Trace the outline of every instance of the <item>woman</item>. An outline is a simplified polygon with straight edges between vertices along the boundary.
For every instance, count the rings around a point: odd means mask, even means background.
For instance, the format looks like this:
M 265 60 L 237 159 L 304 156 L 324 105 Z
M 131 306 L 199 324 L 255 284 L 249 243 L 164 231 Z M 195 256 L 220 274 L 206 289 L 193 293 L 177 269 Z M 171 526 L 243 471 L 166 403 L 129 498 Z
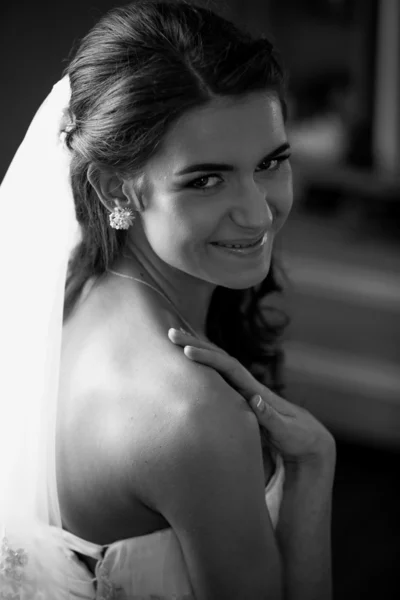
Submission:
M 279 289 L 272 260 L 272 241 L 288 216 L 292 201 L 289 149 L 284 124 L 283 74 L 270 43 L 264 39 L 254 40 L 211 11 L 179 2 L 172 4 L 148 0 L 110 11 L 84 39 L 60 82 L 35 120 L 3 185 L 3 199 L 23 201 L 19 237 L 7 276 L 14 282 L 18 266 L 32 305 L 27 321 L 14 288 L 2 323 L 10 332 L 4 388 L 10 406 L 0 414 L 3 427 L 1 475 L 7 485 L 0 508 L 0 522 L 4 530 L 0 570 L 0 598 L 85 598 L 308 599 L 330 598 L 330 503 L 335 457 L 333 438 L 310 414 L 285 402 L 271 390 L 279 391 L 277 340 L 282 326 L 267 319 L 261 305 L 263 297 Z M 11 314 L 21 314 L 23 337 L 10 324 Z M 80 239 L 72 238 L 72 194 Z M 64 296 L 60 289 L 72 245 Z M 5 455 L 18 440 L 24 451 Z M 61 352 L 61 324 L 60 299 L 64 304 Z M 24 364 L 24 378 L 12 366 Z M 262 451 L 258 427 L 266 433 Z M 63 129 L 61 148 L 54 135 Z

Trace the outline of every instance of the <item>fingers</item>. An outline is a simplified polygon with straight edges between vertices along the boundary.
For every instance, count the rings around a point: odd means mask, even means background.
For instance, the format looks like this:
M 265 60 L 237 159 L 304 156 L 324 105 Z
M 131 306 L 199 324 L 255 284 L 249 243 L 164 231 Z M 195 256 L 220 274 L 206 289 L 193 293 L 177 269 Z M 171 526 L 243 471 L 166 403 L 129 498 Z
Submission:
M 265 402 L 271 406 L 282 415 L 287 416 L 294 416 L 293 405 L 277 395 L 254 378 L 249 371 L 242 366 L 239 362 L 217 346 L 209 342 L 201 340 L 187 332 L 171 328 L 168 332 L 169 339 L 174 343 L 184 348 L 184 353 L 189 359 L 213 368 L 219 372 L 227 382 L 231 385 L 248 400 L 255 394 L 260 394 Z
M 258 395 L 252 398 L 250 403 L 254 411 L 260 413 L 266 412 L 269 410 L 279 414 L 280 415 L 286 417 L 295 417 L 302 409 L 289 402 L 265 386 L 263 386 L 262 392 Z
M 183 330 L 173 329 L 175 328 L 170 328 L 168 332 L 168 336 L 170 340 L 175 344 L 183 347 L 189 345 L 193 345 L 197 347 L 216 351 L 226 355 L 224 351 L 217 346 L 209 342 L 199 339 L 193 335 Z
M 295 461 L 303 460 L 305 456 L 319 456 L 329 444 L 326 441 L 327 435 L 321 427 L 307 410 L 284 399 L 262 384 L 236 359 L 210 342 L 201 340 L 186 332 L 174 329 L 170 329 L 168 333 L 169 339 L 175 344 L 181 346 L 186 357 L 193 361 L 210 367 L 219 372 L 222 377 L 247 400 L 257 419 L 262 433 L 266 431 L 267 439 L 267 445 L 273 447 L 288 460 Z
M 269 418 L 273 409 L 259 394 L 257 394 L 251 398 L 249 403 L 251 407 L 257 416 L 258 420 L 262 425 L 264 420 Z
M 224 372 L 227 370 L 228 366 L 226 357 L 213 349 L 209 349 L 205 347 L 200 347 L 188 345 L 184 345 L 184 352 L 185 356 L 190 359 L 212 367 L 219 371 Z
M 260 385 L 240 364 L 240 363 L 228 355 L 217 351 L 204 348 L 200 348 L 192 346 L 184 346 L 184 354 L 190 359 L 210 367 L 219 372 L 226 381 L 248 400 L 251 396 L 259 391 Z
M 239 362 L 224 351 L 210 342 L 204 342 L 189 334 L 175 329 L 170 329 L 168 335 L 171 341 L 184 347 L 184 352 L 187 358 L 213 368 L 219 372 L 226 381 L 248 400 L 253 395 L 262 391 L 263 387 Z
M 261 395 L 264 402 L 268 405 L 272 407 L 275 411 L 279 413 L 283 416 L 289 417 L 293 417 L 297 414 L 300 409 L 290 402 L 275 393 L 271 390 L 264 386 L 264 390 Z
M 264 427 L 269 431 L 273 423 L 281 422 L 288 422 L 287 418 L 292 419 L 296 416 L 295 412 L 289 414 L 283 411 L 281 406 L 277 403 L 273 404 L 269 401 L 274 392 L 271 392 L 267 399 L 264 394 L 263 398 L 259 393 L 253 396 L 249 399 L 249 404 L 255 414 L 260 425 Z M 278 396 L 274 395 L 276 399 L 285 401 Z

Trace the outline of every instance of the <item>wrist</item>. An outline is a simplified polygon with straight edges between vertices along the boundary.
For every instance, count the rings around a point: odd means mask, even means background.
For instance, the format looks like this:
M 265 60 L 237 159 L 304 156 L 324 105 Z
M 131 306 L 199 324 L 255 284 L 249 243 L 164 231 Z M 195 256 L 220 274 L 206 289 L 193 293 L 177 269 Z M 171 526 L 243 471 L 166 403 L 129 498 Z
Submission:
M 334 472 L 336 463 L 336 444 L 334 438 L 329 434 L 313 451 L 298 457 L 283 457 L 286 470 L 295 474 L 306 473 L 318 475 L 319 474 Z
M 316 454 L 301 458 L 298 460 L 284 460 L 285 472 L 285 476 L 287 480 L 296 481 L 305 479 L 310 480 L 317 481 L 319 480 L 333 482 L 336 463 L 336 448 L 330 448 L 332 449 Z

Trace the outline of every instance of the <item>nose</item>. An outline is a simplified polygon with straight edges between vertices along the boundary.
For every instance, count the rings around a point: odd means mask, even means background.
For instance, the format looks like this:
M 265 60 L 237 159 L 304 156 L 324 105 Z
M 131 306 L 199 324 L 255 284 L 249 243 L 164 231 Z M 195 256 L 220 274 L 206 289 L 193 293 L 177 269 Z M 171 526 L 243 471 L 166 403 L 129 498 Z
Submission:
M 254 229 L 271 229 L 273 223 L 274 217 L 268 198 L 268 194 L 265 187 L 260 187 L 254 181 L 239 192 L 237 198 L 231 211 L 231 218 L 237 225 L 243 228 Z

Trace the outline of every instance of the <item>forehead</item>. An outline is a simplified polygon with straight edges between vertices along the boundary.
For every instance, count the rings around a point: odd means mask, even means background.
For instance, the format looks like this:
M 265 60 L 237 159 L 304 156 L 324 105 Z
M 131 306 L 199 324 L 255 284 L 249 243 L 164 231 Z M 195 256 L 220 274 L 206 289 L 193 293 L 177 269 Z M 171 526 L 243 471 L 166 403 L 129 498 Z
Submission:
M 183 115 L 167 132 L 158 159 L 176 169 L 183 167 L 193 161 L 221 161 L 234 163 L 245 160 L 249 161 L 260 160 L 263 154 L 273 150 L 286 141 L 286 137 L 281 105 L 277 95 L 271 92 L 260 92 L 241 98 L 218 99 L 201 108 L 197 108 Z

